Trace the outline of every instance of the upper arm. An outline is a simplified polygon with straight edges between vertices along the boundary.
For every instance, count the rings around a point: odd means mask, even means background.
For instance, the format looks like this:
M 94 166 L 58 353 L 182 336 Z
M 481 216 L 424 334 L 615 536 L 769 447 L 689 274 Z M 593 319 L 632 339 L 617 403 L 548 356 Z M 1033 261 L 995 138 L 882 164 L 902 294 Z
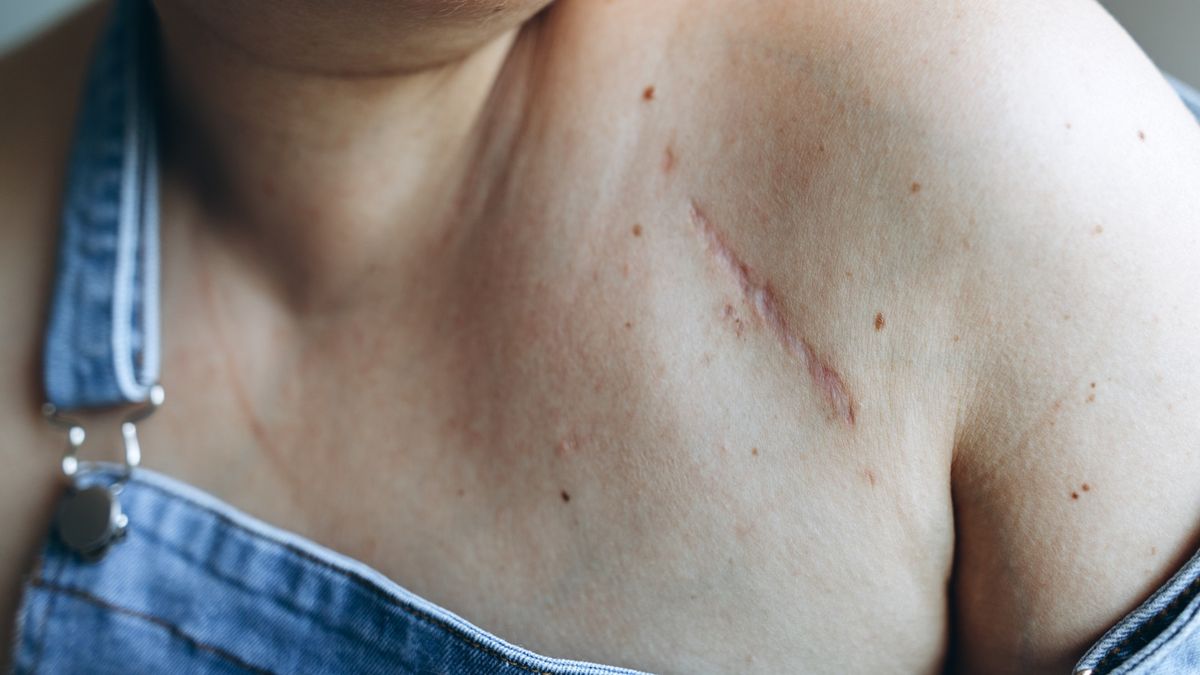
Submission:
M 727 93 L 689 116 L 735 120 L 739 135 L 720 145 L 732 185 L 790 210 L 784 227 L 745 234 L 758 259 L 783 249 L 800 253 L 779 256 L 781 291 L 802 309 L 820 317 L 875 316 L 875 306 L 889 305 L 920 323 L 917 343 L 874 377 L 886 387 L 903 371 L 923 378 L 871 403 L 880 407 L 936 399 L 921 411 L 955 418 L 944 460 L 954 507 L 955 557 L 950 587 L 952 659 L 970 672 L 1064 672 L 1101 633 L 1170 576 L 1200 541 L 1200 334 L 1200 128 L 1147 58 L 1097 4 L 1086 0 L 994 0 L 891 3 L 872 0 L 782 0 L 725 21 L 747 35 L 704 83 Z M 866 362 L 874 353 L 836 334 L 823 340 Z M 781 161 L 745 149 L 776 146 L 784 139 L 793 152 Z
M 952 470 L 957 538 L 953 588 L 955 660 L 971 672 L 1067 670 L 1091 641 L 1162 583 L 1200 545 L 1200 447 L 1200 155 L 1198 127 L 1142 54 L 1096 5 L 1073 3 L 1018 4 L 990 30 L 1014 44 L 993 51 L 994 65 L 978 90 L 963 93 L 962 115 L 945 123 L 958 138 L 947 143 L 947 188 L 960 191 L 950 202 L 973 220 L 970 272 L 962 276 L 961 330 L 974 347 Z
M 950 586 L 952 660 L 970 672 L 1064 672 L 1101 633 L 1166 579 L 1200 543 L 1200 395 L 1200 187 L 1200 128 L 1145 56 L 1097 4 L 1083 0 L 895 3 L 807 0 L 775 3 L 752 18 L 754 44 L 739 45 L 721 85 L 751 104 L 718 113 L 739 121 L 738 150 L 759 136 L 786 137 L 794 154 L 767 167 L 752 154 L 735 171 L 739 185 L 772 192 L 760 201 L 794 209 L 776 239 L 800 238 L 799 248 L 822 264 L 797 265 L 782 289 L 815 305 L 822 296 L 794 291 L 812 287 L 837 296 L 839 312 L 873 300 L 908 307 L 926 339 L 907 353 L 925 374 L 920 398 L 945 397 L 928 408 L 933 415 L 950 409 L 954 447 L 945 453 L 955 517 L 955 561 Z M 841 269 L 853 266 L 856 281 L 840 283 Z M 851 352 L 853 342 L 828 340 Z M 838 317 L 832 308 L 808 309 Z

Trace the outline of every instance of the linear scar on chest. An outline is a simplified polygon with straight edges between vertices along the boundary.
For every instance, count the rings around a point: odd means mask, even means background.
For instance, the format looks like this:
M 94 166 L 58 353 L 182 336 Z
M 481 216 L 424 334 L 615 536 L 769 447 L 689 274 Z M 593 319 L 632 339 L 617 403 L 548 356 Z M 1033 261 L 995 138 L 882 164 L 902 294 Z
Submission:
M 829 407 L 832 416 L 851 427 L 855 426 L 857 404 L 841 375 L 828 360 L 822 358 L 788 315 L 771 283 L 747 264 L 729 244 L 726 238 L 696 201 L 690 202 L 690 220 L 706 244 L 708 254 L 721 269 L 731 277 L 740 290 L 742 302 L 748 305 L 770 335 L 779 343 L 786 353 L 803 366 L 816 389 Z

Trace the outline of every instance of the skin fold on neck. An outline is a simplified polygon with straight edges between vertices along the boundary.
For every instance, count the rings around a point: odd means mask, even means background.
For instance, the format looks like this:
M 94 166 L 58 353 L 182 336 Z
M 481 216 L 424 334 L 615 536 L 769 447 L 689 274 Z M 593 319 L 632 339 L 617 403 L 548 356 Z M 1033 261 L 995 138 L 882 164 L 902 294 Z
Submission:
M 521 26 L 501 26 L 479 36 L 474 48 L 431 63 L 412 59 L 412 45 L 397 37 L 395 60 L 381 50 L 377 59 L 391 68 L 364 70 L 361 49 L 347 53 L 342 41 L 321 42 L 275 38 L 280 26 L 264 20 L 264 36 L 249 48 L 246 34 L 227 36 L 183 2 L 160 1 L 164 89 L 164 204 L 175 213 L 186 213 L 249 263 L 294 311 L 306 312 L 345 302 L 365 270 L 392 267 L 423 259 L 455 229 L 469 228 L 458 208 L 463 190 L 485 191 L 488 176 L 477 166 L 485 145 L 492 141 L 485 130 L 499 90 L 520 89 L 499 85 Z

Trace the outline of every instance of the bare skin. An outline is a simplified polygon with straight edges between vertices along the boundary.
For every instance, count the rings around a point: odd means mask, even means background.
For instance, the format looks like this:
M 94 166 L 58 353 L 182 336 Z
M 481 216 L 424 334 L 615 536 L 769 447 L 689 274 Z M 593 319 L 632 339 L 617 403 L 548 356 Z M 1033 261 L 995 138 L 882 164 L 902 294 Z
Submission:
M 172 3 L 163 3 L 173 93 L 164 189 L 165 384 L 170 402 L 145 428 L 146 463 L 264 518 L 371 564 L 401 584 L 507 639 L 544 653 L 666 672 L 935 672 L 944 664 L 971 672 L 1062 672 L 1108 627 L 1169 575 L 1198 545 L 1200 330 L 1200 131 L 1139 51 L 1093 3 L 967 3 L 769 2 L 753 13 L 716 3 L 560 2 L 516 32 L 503 22 L 460 37 L 461 52 L 398 51 L 377 64 L 355 49 L 309 61 L 284 40 L 259 53 Z M 38 349 L 51 272 L 55 211 L 79 79 L 102 13 L 91 10 L 0 64 L 7 114 L 0 118 L 0 294 L 7 314 L 0 335 L 0 513 L 0 615 L 6 623 L 53 502 L 58 437 L 39 420 Z

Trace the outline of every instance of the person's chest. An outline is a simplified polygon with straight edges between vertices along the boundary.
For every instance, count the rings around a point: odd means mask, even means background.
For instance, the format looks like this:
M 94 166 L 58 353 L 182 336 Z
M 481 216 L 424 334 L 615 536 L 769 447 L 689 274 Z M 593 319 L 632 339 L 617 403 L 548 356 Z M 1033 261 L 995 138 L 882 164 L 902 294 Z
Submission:
M 942 648 L 952 531 L 947 477 L 938 451 L 947 430 L 918 421 L 920 392 L 893 398 L 897 384 L 879 385 L 877 368 L 804 327 L 784 306 L 764 309 L 727 259 L 691 213 L 650 215 L 633 191 L 590 212 L 547 196 L 535 213 L 517 203 L 446 251 L 423 286 L 398 284 L 392 296 L 319 319 L 284 320 L 259 305 L 218 260 L 166 252 L 164 383 L 170 402 L 144 430 L 145 462 L 250 512 L 373 565 L 402 585 L 507 639 L 551 655 L 679 671 L 782 667 L 789 662 L 930 665 Z M 855 412 L 836 396 L 810 358 L 836 373 Z M 811 353 L 789 347 L 789 336 L 811 346 Z M 869 320 L 861 329 L 884 335 Z
M 953 539 L 946 447 L 953 443 L 934 374 L 921 371 L 938 326 L 904 324 L 864 286 L 850 289 L 836 252 L 846 242 L 809 238 L 816 246 L 802 257 L 777 246 L 796 223 L 759 188 L 770 185 L 752 172 L 726 180 L 745 161 L 690 131 L 668 83 L 636 80 L 629 112 L 605 110 L 603 86 L 570 124 L 561 119 L 575 108 L 563 93 L 559 116 L 525 131 L 544 140 L 545 152 L 477 210 L 478 222 L 417 274 L 351 311 L 296 321 L 247 290 L 222 262 L 201 267 L 187 238 L 164 235 L 164 378 L 169 403 L 142 430 L 146 465 L 193 484 L 244 510 L 368 563 L 402 585 L 504 638 L 546 654 L 674 672 L 788 671 L 806 663 L 841 669 L 927 670 L 936 666 L 946 643 L 945 593 Z M 807 217 L 833 223 L 845 215 L 817 200 Z
M 238 508 L 360 559 L 411 590 L 504 638 L 546 654 L 672 672 L 779 670 L 805 663 L 923 670 L 938 663 L 945 639 L 945 586 L 953 544 L 948 479 L 940 460 L 947 430 L 922 417 L 922 396 L 904 375 L 880 385 L 880 371 L 841 347 L 856 338 L 806 337 L 800 321 L 789 317 L 787 333 L 808 341 L 855 401 L 852 421 L 802 351 L 793 349 L 765 311 L 689 212 L 657 217 L 610 205 L 553 217 L 516 213 L 463 247 L 448 272 L 424 288 L 407 287 L 384 302 L 305 325 L 272 320 L 219 266 L 204 272 L 183 262 L 195 253 L 165 239 L 164 378 L 169 403 L 141 429 L 145 464 L 208 491 Z M 55 435 L 8 433 L 12 446 L 45 442 L 43 476 L 53 473 Z M 104 455 L 104 436 L 97 433 L 86 452 Z M 881 335 L 869 318 L 859 329 Z M 11 430 L 38 423 L 31 414 Z

